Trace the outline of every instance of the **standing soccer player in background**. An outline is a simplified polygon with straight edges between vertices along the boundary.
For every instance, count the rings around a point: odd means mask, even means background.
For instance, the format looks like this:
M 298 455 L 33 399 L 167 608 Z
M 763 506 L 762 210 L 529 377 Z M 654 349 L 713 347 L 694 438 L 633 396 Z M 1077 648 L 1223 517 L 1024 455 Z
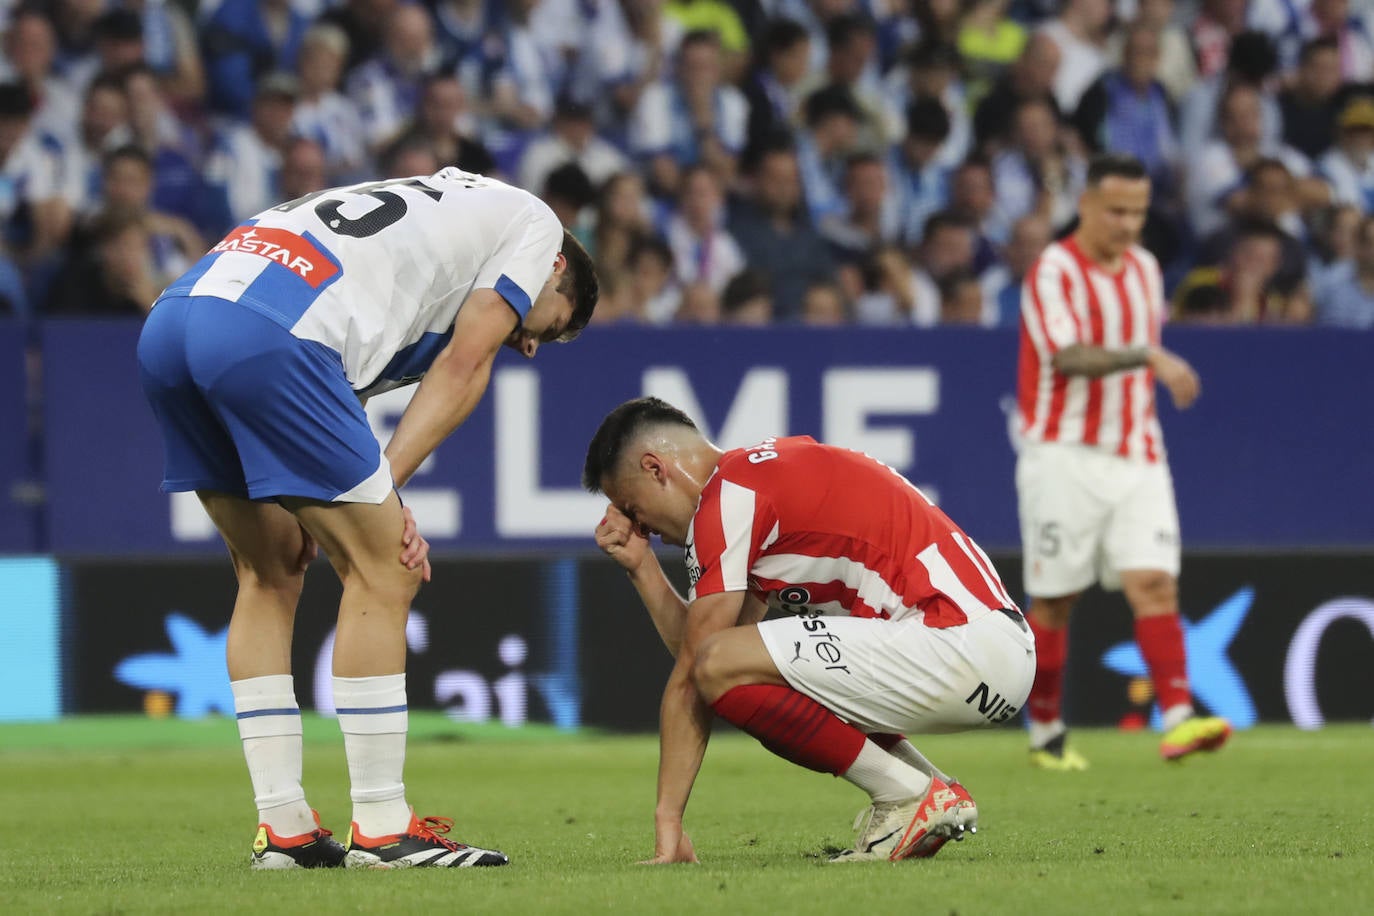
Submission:
M 1027 275 L 1023 297 L 1018 391 L 1024 441 L 1016 472 L 1028 610 L 1037 648 L 1037 674 L 1028 702 L 1032 764 L 1048 769 L 1081 770 L 1088 761 L 1067 746 L 1061 704 L 1069 617 L 1077 599 L 1094 581 L 1123 591 L 1135 617 L 1135 638 L 1149 669 L 1163 717 L 1162 757 L 1175 760 L 1197 751 L 1219 749 L 1232 731 L 1224 719 L 1197 716 L 1191 702 L 1177 593 L 1180 545 L 1175 499 L 1154 402 L 1154 382 L 1164 385 L 1179 408 L 1188 408 L 1201 392 L 1198 377 L 1185 361 L 1159 345 L 1165 305 L 1159 263 L 1138 242 L 1150 203 L 1150 183 L 1142 163 L 1129 156 L 1103 155 L 1091 163 L 1079 205 L 1079 227 L 1070 237 L 1049 246 Z
M 545 204 L 526 191 L 451 167 L 434 175 L 324 190 L 265 211 L 232 232 L 158 298 L 137 347 L 143 386 L 164 435 L 167 491 L 195 491 L 228 546 L 239 584 L 227 641 L 228 672 L 260 821 L 251 861 L 254 868 L 505 865 L 505 855 L 447 840 L 449 818 L 417 817 L 407 803 L 402 779 L 407 727 L 405 628 L 411 600 L 429 574 L 428 547 L 396 493 L 428 455 L 466 419 L 486 389 L 495 356 L 504 343 L 531 358 L 542 342 L 569 340 L 589 321 L 599 294 L 592 261 Z M 302 790 L 301 721 L 290 670 L 293 623 L 304 575 L 319 544 L 344 584 L 333 657 L 333 692 L 350 774 L 353 820 L 345 848 L 321 827 Z M 362 406 L 368 395 L 422 380 L 384 452 L 373 435 Z

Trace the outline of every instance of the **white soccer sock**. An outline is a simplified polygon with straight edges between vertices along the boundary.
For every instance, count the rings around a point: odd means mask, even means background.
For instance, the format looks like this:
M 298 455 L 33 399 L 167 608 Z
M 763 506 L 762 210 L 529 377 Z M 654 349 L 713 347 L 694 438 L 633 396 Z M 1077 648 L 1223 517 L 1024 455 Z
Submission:
M 302 732 L 301 719 L 290 675 L 270 675 L 231 682 L 238 728 L 253 787 L 260 821 L 280 837 L 290 837 L 314 831 L 316 823 L 302 787 Z
M 1032 720 L 1029 726 L 1029 742 L 1032 749 L 1044 748 L 1049 742 L 1066 731 L 1065 723 L 1060 718 L 1049 722 L 1039 722 Z
M 947 783 L 955 782 L 954 778 L 940 770 L 905 738 L 887 750 L 889 754 L 926 774 Z
M 930 784 L 930 776 L 901 761 L 870 740 L 866 740 L 857 758 L 848 770 L 843 774 L 843 778 L 866 791 L 874 802 L 894 802 L 924 795 Z
M 1181 703 L 1170 707 L 1162 712 L 1162 724 L 1163 730 L 1168 731 L 1190 718 L 1196 713 L 1191 703 Z
M 333 677 L 334 697 L 339 724 L 343 733 L 350 777 L 353 820 L 362 834 L 372 837 L 401 833 L 410 824 L 411 812 L 406 802 L 403 775 L 408 723 L 405 674 L 399 674 L 360 678 Z

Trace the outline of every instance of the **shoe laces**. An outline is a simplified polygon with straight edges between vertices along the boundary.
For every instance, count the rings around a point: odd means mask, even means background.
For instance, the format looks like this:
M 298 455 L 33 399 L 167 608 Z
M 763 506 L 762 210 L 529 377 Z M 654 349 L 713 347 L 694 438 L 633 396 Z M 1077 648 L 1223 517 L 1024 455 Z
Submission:
M 456 851 L 464 847 L 460 844 L 448 839 L 445 835 L 450 832 L 454 824 L 454 820 L 448 817 L 436 816 L 428 816 L 423 818 L 417 818 L 415 828 L 410 833 L 423 839 L 435 841 L 452 851 Z

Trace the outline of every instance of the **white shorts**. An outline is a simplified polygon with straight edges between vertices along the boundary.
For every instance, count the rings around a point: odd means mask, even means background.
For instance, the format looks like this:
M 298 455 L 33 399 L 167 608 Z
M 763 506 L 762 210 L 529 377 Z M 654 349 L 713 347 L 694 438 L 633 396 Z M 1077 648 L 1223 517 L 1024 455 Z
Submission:
M 962 731 L 1007 721 L 1023 706 L 1034 678 L 1035 658 L 1033 638 L 1025 621 L 1015 612 L 991 612 L 968 624 L 934 629 L 914 619 L 899 621 L 841 616 L 795 616 L 763 621 L 757 626 L 770 656 L 788 684 L 866 733 L 930 734 Z
M 1166 464 L 1128 460 L 1090 447 L 1056 443 L 1025 443 L 1017 461 L 1016 478 L 1023 549 L 1024 586 L 1031 597 L 1054 598 L 1082 591 L 1098 580 L 1107 589 L 1119 588 L 1121 570 L 1161 570 L 1177 577 L 1180 567 L 1179 525 L 1171 476 Z

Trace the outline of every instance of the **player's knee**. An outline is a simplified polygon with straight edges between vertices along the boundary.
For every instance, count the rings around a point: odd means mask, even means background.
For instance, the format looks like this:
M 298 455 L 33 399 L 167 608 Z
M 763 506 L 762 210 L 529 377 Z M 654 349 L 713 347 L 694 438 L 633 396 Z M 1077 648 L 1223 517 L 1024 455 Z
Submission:
M 1172 575 L 1162 571 L 1152 571 L 1143 573 L 1134 573 L 1127 579 L 1123 578 L 1123 586 L 1130 602 L 1137 616 L 1148 616 L 1171 613 L 1176 610 L 1177 596 L 1176 581 Z
M 305 572 L 284 567 L 263 570 L 256 567 L 240 564 L 235 566 L 240 591 L 252 591 L 270 594 L 277 598 L 294 602 L 301 595 Z
M 409 569 L 399 562 L 371 565 L 356 564 L 341 577 L 345 590 L 367 593 L 372 603 L 381 608 L 402 609 L 408 610 L 411 602 L 418 592 L 422 583 L 423 569 Z
M 1034 619 L 1036 623 L 1048 629 L 1060 629 L 1068 624 L 1072 610 L 1077 599 L 1078 594 L 1052 598 L 1032 598 L 1027 614 Z

